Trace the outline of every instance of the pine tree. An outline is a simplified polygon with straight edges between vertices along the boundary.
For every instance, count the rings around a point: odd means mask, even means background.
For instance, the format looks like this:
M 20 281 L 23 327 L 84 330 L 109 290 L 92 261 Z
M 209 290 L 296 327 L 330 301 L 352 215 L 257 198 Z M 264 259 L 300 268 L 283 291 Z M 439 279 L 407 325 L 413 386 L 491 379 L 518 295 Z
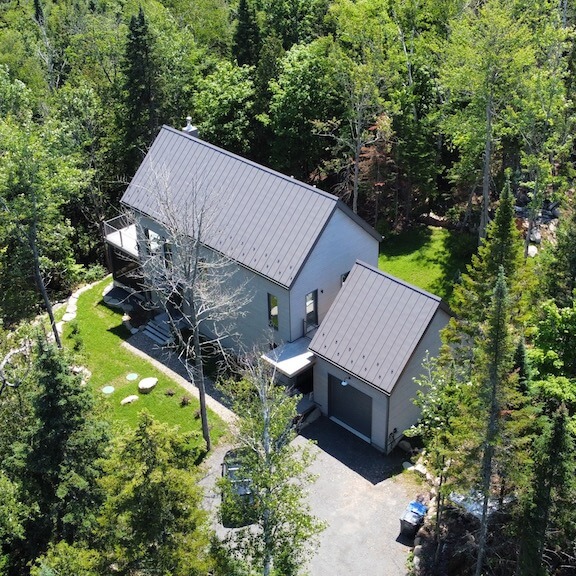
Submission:
M 124 60 L 124 107 L 122 123 L 124 127 L 125 151 L 125 173 L 129 176 L 133 175 L 143 156 L 146 149 L 151 143 L 156 134 L 159 125 L 158 112 L 159 103 L 158 84 L 158 73 L 154 55 L 154 40 L 143 9 L 141 5 L 138 15 L 131 17 Z
M 21 480 L 26 501 L 36 507 L 36 513 L 31 513 L 25 524 L 26 536 L 21 546 L 28 551 L 21 558 L 33 559 L 45 551 L 49 542 L 64 540 L 70 543 L 87 535 L 94 526 L 97 511 L 103 496 L 97 483 L 102 473 L 99 462 L 107 447 L 108 435 L 104 422 L 99 420 L 92 392 L 80 382 L 80 377 L 72 374 L 65 353 L 54 346 L 39 341 L 34 368 L 34 377 L 40 389 L 34 400 L 35 421 L 24 444 L 16 447 L 16 452 L 21 458 Z
M 478 555 L 475 574 L 481 576 L 486 552 L 488 520 L 488 506 L 492 492 L 492 481 L 496 448 L 502 428 L 501 419 L 501 412 L 504 405 L 506 387 L 513 365 L 513 351 L 510 324 L 510 305 L 504 267 L 501 266 L 497 277 L 488 318 L 485 337 L 480 340 L 481 357 L 479 378 L 480 392 L 487 418 L 482 446 L 481 477 L 482 511 L 480 532 L 478 542 Z
M 255 11 L 249 0 L 240 0 L 238 7 L 237 24 L 234 34 L 232 50 L 237 62 L 240 66 L 247 65 L 254 65 L 258 64 L 262 43 L 258 24 Z

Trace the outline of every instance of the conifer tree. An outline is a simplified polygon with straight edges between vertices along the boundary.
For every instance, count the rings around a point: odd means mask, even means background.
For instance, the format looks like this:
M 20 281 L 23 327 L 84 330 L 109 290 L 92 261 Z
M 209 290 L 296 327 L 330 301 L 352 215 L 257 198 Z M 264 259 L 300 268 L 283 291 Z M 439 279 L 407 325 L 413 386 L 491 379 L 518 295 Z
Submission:
M 21 477 L 25 501 L 31 505 L 31 513 L 24 524 L 25 537 L 20 546 L 25 550 L 20 559 L 24 561 L 33 559 L 45 551 L 49 542 L 64 540 L 70 543 L 87 535 L 94 526 L 97 510 L 102 500 L 102 493 L 97 483 L 102 473 L 99 462 L 107 446 L 108 436 L 106 425 L 98 417 L 94 399 L 89 388 L 81 384 L 80 377 L 72 374 L 65 353 L 54 346 L 38 342 L 37 358 L 34 363 L 34 377 L 40 389 L 34 400 L 34 411 L 35 421 L 24 442 L 15 446 L 15 452 L 20 459 Z
M 130 21 L 124 61 L 124 104 L 123 119 L 125 146 L 125 172 L 127 176 L 132 176 L 144 155 L 146 149 L 152 141 L 158 128 L 158 108 L 160 104 L 158 96 L 158 74 L 154 54 L 154 39 L 151 32 L 142 6 L 141 5 L 138 14 L 132 17 Z
M 510 325 L 510 303 L 503 266 L 501 266 L 497 277 L 487 322 L 485 337 L 480 340 L 480 348 L 481 352 L 479 380 L 480 392 L 487 418 L 482 446 L 481 475 L 480 480 L 482 499 L 482 513 L 478 547 L 478 554 L 475 575 L 481 576 L 486 552 L 488 520 L 488 506 L 491 496 L 496 448 L 502 428 L 501 421 L 501 411 L 504 406 L 506 387 L 513 364 L 513 350 Z
M 240 0 L 238 8 L 237 24 L 233 39 L 233 53 L 236 58 L 237 62 L 240 66 L 247 65 L 257 65 L 262 43 L 258 24 L 255 11 L 249 0 Z
M 570 548 L 573 544 L 576 525 L 576 513 L 571 503 L 576 495 L 576 456 L 573 432 L 570 427 L 576 405 L 576 385 L 563 377 L 550 376 L 544 380 L 536 381 L 531 386 L 534 403 L 538 405 L 540 414 L 536 422 L 536 428 L 532 445 L 532 456 L 533 464 L 528 489 L 522 493 L 521 503 L 522 507 L 518 520 L 518 531 L 520 544 L 518 558 L 518 573 L 523 576 L 538 576 L 549 573 L 546 569 L 544 558 L 545 549 L 562 550 L 570 554 Z
M 514 286 L 523 262 L 522 253 L 522 241 L 514 221 L 514 199 L 510 190 L 510 183 L 507 182 L 502 192 L 494 219 L 488 226 L 486 234 L 465 273 L 460 284 L 455 287 L 452 308 L 457 315 L 468 323 L 481 322 L 485 316 L 487 303 L 489 302 L 495 281 L 501 266 L 510 286 Z

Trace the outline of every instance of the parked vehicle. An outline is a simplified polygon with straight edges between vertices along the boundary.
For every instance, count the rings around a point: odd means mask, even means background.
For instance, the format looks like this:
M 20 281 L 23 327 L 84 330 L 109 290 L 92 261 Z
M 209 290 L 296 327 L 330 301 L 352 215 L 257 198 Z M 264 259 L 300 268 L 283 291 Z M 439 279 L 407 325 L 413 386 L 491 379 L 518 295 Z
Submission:
M 222 495 L 221 514 L 222 524 L 226 527 L 236 528 L 253 523 L 255 518 L 255 505 L 251 479 L 246 470 L 246 462 L 249 452 L 244 449 L 231 449 L 225 455 L 222 464 L 222 475 L 227 481 L 222 483 Z

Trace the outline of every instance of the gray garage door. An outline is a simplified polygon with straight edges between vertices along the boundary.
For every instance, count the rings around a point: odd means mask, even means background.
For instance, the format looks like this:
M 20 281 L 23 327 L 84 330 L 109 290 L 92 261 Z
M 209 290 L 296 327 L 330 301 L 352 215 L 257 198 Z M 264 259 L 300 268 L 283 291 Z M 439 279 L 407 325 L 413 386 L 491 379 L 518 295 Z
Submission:
M 343 386 L 340 379 L 329 374 L 329 416 L 343 423 L 369 440 L 371 439 L 372 402 L 372 398 L 356 389 L 350 384 Z

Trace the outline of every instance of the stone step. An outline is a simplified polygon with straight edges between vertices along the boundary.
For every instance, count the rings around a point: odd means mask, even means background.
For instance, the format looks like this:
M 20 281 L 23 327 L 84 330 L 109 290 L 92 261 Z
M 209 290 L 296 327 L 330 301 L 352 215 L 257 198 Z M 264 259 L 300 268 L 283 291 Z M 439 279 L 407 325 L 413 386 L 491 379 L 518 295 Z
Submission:
M 175 342 L 170 332 L 170 331 L 160 326 L 152 320 L 146 326 L 143 331 L 145 335 L 158 344 L 162 346 L 166 346 Z
M 171 337 L 171 330 L 168 324 L 164 323 L 160 323 L 155 320 L 150 320 L 147 324 L 152 330 L 162 335 L 164 335 L 168 338 Z

